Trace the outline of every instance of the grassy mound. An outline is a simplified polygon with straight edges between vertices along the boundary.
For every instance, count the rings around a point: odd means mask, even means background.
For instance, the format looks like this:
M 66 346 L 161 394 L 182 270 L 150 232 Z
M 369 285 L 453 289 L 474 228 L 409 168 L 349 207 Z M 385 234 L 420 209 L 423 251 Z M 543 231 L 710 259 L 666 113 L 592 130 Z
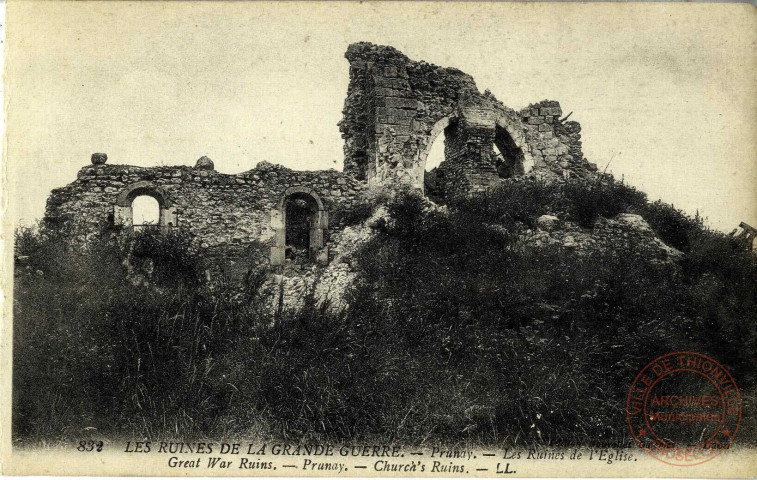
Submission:
M 274 316 L 258 293 L 259 277 L 251 276 L 245 296 L 229 289 L 205 290 L 185 238 L 150 234 L 125 241 L 104 237 L 85 252 L 69 249 L 56 235 L 19 232 L 16 253 L 25 259 L 16 269 L 14 325 L 14 439 L 19 444 L 79 438 L 85 428 L 107 437 L 200 438 L 234 435 L 291 439 L 504 444 L 630 445 L 624 414 L 625 395 L 635 375 L 651 358 L 671 351 L 695 350 L 720 360 L 736 378 L 746 399 L 742 438 L 754 438 L 755 359 L 757 331 L 757 260 L 725 236 L 702 227 L 702 222 L 661 203 L 648 203 L 641 193 L 605 178 L 600 182 L 571 181 L 552 185 L 534 181 L 514 182 L 497 191 L 450 205 L 448 213 L 427 209 L 423 199 L 407 194 L 389 201 L 390 222 L 383 223 L 376 237 L 354 254 L 359 275 L 350 292 L 350 310 L 333 315 L 309 298 L 303 310 Z M 544 213 L 558 213 L 589 227 L 599 215 L 608 216 L 623 211 L 641 213 L 663 239 L 685 252 L 679 265 L 647 262 L 640 246 L 627 242 L 589 256 L 554 247 L 536 249 L 522 243 L 515 231 Z M 132 281 L 126 273 L 125 259 L 149 258 L 154 269 L 150 287 Z

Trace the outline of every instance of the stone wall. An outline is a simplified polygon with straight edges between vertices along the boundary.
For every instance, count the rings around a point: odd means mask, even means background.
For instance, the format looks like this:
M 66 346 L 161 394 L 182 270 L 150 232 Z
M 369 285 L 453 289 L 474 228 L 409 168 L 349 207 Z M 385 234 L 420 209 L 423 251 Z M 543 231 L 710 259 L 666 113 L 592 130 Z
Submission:
M 581 147 L 581 127 L 578 122 L 563 120 L 561 123 L 560 118 L 563 114 L 559 102 L 546 100 L 533 105 L 530 105 L 519 112 L 522 121 L 529 126 L 526 136 L 526 140 L 536 169 L 547 167 L 551 172 L 560 173 L 563 177 L 574 176 L 586 176 L 596 171 L 596 166 L 584 159 Z
M 76 181 L 64 187 L 53 190 L 48 200 L 44 223 L 49 227 L 62 227 L 69 233 L 74 243 L 84 244 L 104 228 L 128 229 L 132 226 L 131 201 L 138 195 L 149 195 L 157 199 L 161 210 L 161 229 L 179 228 L 189 232 L 194 239 L 196 249 L 205 258 L 225 259 L 234 264 L 233 259 L 250 256 L 250 248 L 258 248 L 257 257 L 268 257 L 271 249 L 283 245 L 283 200 L 288 195 L 314 196 L 321 205 L 317 227 L 322 229 L 322 255 L 328 255 L 329 237 L 342 228 L 340 224 L 328 221 L 328 215 L 336 209 L 351 209 L 365 187 L 351 176 L 334 170 L 318 171 L 295 171 L 262 161 L 252 170 L 234 175 L 220 173 L 198 162 L 197 167 L 155 167 L 147 168 L 124 165 L 90 165 L 80 169 Z M 245 261 L 236 268 L 244 269 L 249 262 Z
M 581 151 L 580 128 L 577 122 L 561 122 L 562 109 L 557 101 L 544 101 L 517 112 L 503 105 L 489 91 L 480 94 L 472 77 L 454 68 L 445 68 L 423 62 L 413 61 L 394 48 L 366 43 L 357 43 L 349 46 L 346 57 L 350 63 L 350 82 L 340 127 L 345 143 L 345 172 L 374 185 L 409 185 L 422 190 L 426 158 L 432 143 L 438 135 L 446 135 L 445 158 L 444 179 L 452 193 L 489 188 L 502 176 L 532 172 L 553 176 L 590 175 L 595 168 L 585 160 Z M 504 166 L 498 165 L 494 150 L 495 144 L 504 156 Z

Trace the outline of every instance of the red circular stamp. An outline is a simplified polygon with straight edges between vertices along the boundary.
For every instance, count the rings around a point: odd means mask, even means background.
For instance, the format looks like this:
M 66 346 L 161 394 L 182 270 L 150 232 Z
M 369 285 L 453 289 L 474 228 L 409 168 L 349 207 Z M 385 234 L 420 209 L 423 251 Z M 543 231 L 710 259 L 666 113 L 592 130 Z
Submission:
M 635 378 L 628 393 L 626 412 L 628 425 L 635 440 L 644 451 L 660 461 L 676 466 L 694 466 L 710 460 L 729 448 L 739 427 L 742 413 L 742 401 L 738 387 L 730 373 L 721 365 L 710 357 L 694 352 L 674 352 L 662 356 L 649 363 Z

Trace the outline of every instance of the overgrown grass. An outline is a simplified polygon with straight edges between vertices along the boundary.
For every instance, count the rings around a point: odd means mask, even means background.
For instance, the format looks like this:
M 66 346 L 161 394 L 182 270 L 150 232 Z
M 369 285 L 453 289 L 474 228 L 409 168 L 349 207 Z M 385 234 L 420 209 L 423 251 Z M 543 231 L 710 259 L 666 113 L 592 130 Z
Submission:
M 718 238 L 717 244 L 742 250 L 742 245 L 736 245 L 724 235 L 708 229 L 699 215 L 691 216 L 662 201 L 649 202 L 645 194 L 622 181 L 615 180 L 611 175 L 604 174 L 592 179 L 575 178 L 562 181 L 550 181 L 529 177 L 513 179 L 490 191 L 465 198 L 456 199 L 450 205 L 455 209 L 488 222 L 496 222 L 509 227 L 518 222 L 533 228 L 539 216 L 548 214 L 557 215 L 566 220 L 574 221 L 585 228 L 592 228 L 599 217 L 611 218 L 621 213 L 633 213 L 641 215 L 664 242 L 681 251 L 688 252 L 692 243 L 702 242 L 706 238 Z
M 190 252 L 187 236 L 146 231 L 127 239 L 104 236 L 85 251 L 70 249 L 62 239 L 25 231 L 18 234 L 17 253 L 26 258 L 16 268 L 14 311 L 14 435 L 23 438 L 66 439 L 80 434 L 89 426 L 97 430 L 142 435 L 198 435 L 214 423 L 215 413 L 224 403 L 209 386 L 213 358 L 233 343 L 234 337 L 252 335 L 266 318 L 258 313 L 262 308 L 253 296 L 242 302 L 232 300 L 232 292 L 205 293 L 198 281 L 197 260 Z M 135 270 L 151 272 L 148 288 L 134 281 Z
M 503 190 L 452 205 L 446 214 L 432 208 L 420 197 L 405 194 L 388 202 L 391 222 L 382 223 L 378 235 L 354 255 L 358 275 L 349 294 L 350 309 L 335 315 L 309 297 L 303 310 L 276 315 L 268 309 L 260 275 L 251 275 L 244 298 L 229 290 L 208 290 L 196 281 L 199 269 L 186 238 L 149 235 L 127 241 L 105 236 L 85 252 L 69 249 L 59 238 L 21 231 L 16 239 L 17 255 L 27 257 L 17 266 L 14 305 L 14 438 L 18 444 L 43 440 L 67 441 L 83 435 L 182 438 L 248 436 L 308 440 L 509 444 L 630 445 L 624 417 L 624 398 L 635 375 L 653 357 L 676 350 L 696 350 L 720 360 L 736 378 L 746 401 L 741 438 L 754 438 L 755 358 L 757 329 L 757 257 L 669 206 L 647 203 L 644 196 L 624 185 L 545 184 L 531 181 L 503 186 Z M 578 221 L 635 210 L 686 253 L 680 264 L 649 262 L 641 245 L 620 241 L 614 248 L 586 256 L 556 247 L 538 249 L 521 243 L 513 224 L 533 222 L 542 213 L 560 213 Z M 130 280 L 126 268 L 148 259 L 153 269 L 148 286 Z
M 755 346 L 757 264 L 754 256 L 730 244 L 727 239 L 703 230 L 698 233 L 702 243 L 692 243 L 682 271 L 674 264 L 650 264 L 643 246 L 628 242 L 586 257 L 560 248 L 533 249 L 519 243 L 509 232 L 472 221 L 468 211 L 460 210 L 446 216 L 423 211 L 421 200 L 409 196 L 389 205 L 395 224 L 365 249 L 372 253 L 361 260 L 363 282 L 357 288 L 355 301 L 362 303 L 350 313 L 360 325 L 381 322 L 393 345 L 404 345 L 414 358 L 397 362 L 430 362 L 426 366 L 402 375 L 413 379 L 410 385 L 427 385 L 414 391 L 405 412 L 434 410 L 411 425 L 415 428 L 406 438 L 433 436 L 490 442 L 502 440 L 567 444 L 622 444 L 628 440 L 623 421 L 623 404 L 628 383 L 648 359 L 672 351 L 692 349 L 717 357 L 736 375 L 745 391 L 754 394 Z
M 369 218 L 374 212 L 377 206 L 384 204 L 388 201 L 388 197 L 387 192 L 380 190 L 368 190 L 357 197 L 353 203 L 349 204 L 343 204 L 336 206 L 330 214 L 330 223 L 334 225 L 345 226 L 352 226 L 360 224 Z
M 611 217 L 647 203 L 645 194 L 622 182 L 616 182 L 611 175 L 600 175 L 594 179 L 577 178 L 558 182 L 528 177 L 510 180 L 494 190 L 468 198 L 453 201 L 453 206 L 465 211 L 474 211 L 494 220 L 524 223 L 529 226 L 534 226 L 537 217 L 546 213 L 557 214 L 574 221 L 587 228 L 591 228 L 599 216 Z

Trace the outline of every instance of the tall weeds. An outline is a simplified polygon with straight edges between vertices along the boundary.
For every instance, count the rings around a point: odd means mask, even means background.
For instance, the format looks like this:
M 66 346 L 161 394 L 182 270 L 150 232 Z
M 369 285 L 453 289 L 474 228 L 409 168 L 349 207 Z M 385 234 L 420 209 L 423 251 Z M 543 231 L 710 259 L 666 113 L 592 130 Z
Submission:
M 305 440 L 569 445 L 627 445 L 631 442 L 624 424 L 623 401 L 633 378 L 652 357 L 671 351 L 693 349 L 717 358 L 733 373 L 747 401 L 741 438 L 754 438 L 757 260 L 727 238 L 668 206 L 650 203 L 626 186 L 547 185 L 535 181 L 505 185 L 501 190 L 451 205 L 448 214 L 437 211 L 416 195 L 401 195 L 387 203 L 391 221 L 377 224 L 378 235 L 352 255 L 358 274 L 348 294 L 351 308 L 338 314 L 316 304 L 311 294 L 303 309 L 276 317 L 267 306 L 263 272 L 249 272 L 245 289 L 220 286 L 210 290 L 199 280 L 202 269 L 186 238 L 153 236 L 131 239 L 104 235 L 86 251 L 73 249 L 60 238 L 24 230 L 18 234 L 14 313 L 13 435 L 17 443 L 79 439 L 82 434 L 113 437 L 186 438 L 243 436 Z M 658 232 L 686 253 L 679 264 L 649 262 L 638 244 L 619 241 L 613 248 L 582 256 L 560 247 L 536 248 L 520 241 L 514 225 L 532 222 L 541 214 L 556 213 L 578 219 L 585 218 L 627 211 L 639 212 Z M 148 281 L 134 281 L 135 269 L 151 267 Z

